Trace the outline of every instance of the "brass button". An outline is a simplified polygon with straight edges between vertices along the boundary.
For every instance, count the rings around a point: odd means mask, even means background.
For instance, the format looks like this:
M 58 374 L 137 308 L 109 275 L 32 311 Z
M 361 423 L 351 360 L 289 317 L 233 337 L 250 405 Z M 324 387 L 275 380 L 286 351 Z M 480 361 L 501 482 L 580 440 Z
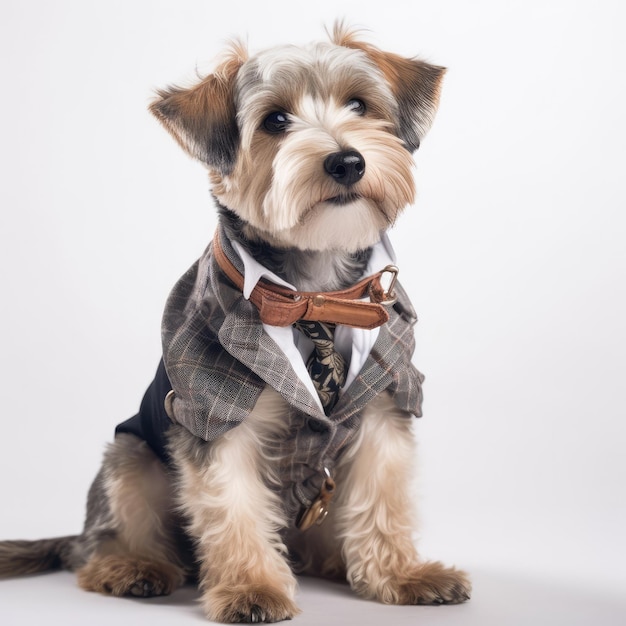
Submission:
M 322 295 L 317 295 L 315 296 L 314 296 L 312 301 L 314 306 L 320 307 L 324 305 L 325 301 L 325 297 Z

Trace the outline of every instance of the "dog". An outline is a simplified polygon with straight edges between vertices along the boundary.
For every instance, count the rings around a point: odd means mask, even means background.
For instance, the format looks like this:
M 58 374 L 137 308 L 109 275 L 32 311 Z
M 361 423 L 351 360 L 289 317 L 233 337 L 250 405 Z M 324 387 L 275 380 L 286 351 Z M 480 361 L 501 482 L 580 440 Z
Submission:
M 169 593 L 190 579 L 198 581 L 206 617 L 217 622 L 276 622 L 296 616 L 296 573 L 347 580 L 358 596 L 391 604 L 460 603 L 470 598 L 471 584 L 465 572 L 420 559 L 413 542 L 414 523 L 410 495 L 414 450 L 411 416 L 421 416 L 422 376 L 411 363 L 416 315 L 399 282 L 387 231 L 414 200 L 413 157 L 437 110 L 444 68 L 381 50 L 357 32 L 337 23 L 328 40 L 303 47 L 282 46 L 251 55 L 240 41 L 230 44 L 212 73 L 190 87 L 170 87 L 158 92 L 149 109 L 183 149 L 207 168 L 220 220 L 215 237 L 200 260 L 178 281 L 167 302 L 163 319 L 163 359 L 135 417 L 119 425 L 89 494 L 83 534 L 42 541 L 0 541 L 0 578 L 63 567 L 75 571 L 81 588 L 118 596 L 155 596 Z

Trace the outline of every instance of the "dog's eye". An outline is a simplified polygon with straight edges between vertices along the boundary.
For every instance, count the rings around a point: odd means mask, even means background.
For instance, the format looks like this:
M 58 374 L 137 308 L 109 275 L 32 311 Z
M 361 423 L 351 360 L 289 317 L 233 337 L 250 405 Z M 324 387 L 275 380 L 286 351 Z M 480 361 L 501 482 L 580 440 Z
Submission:
M 346 106 L 349 110 L 355 113 L 360 116 L 364 115 L 366 111 L 366 107 L 363 101 L 356 99 L 351 99 L 347 102 Z
M 263 125 L 264 129 L 270 133 L 276 134 L 277 133 L 281 133 L 285 131 L 289 125 L 289 120 L 287 114 L 280 111 L 270 113 L 264 120 Z

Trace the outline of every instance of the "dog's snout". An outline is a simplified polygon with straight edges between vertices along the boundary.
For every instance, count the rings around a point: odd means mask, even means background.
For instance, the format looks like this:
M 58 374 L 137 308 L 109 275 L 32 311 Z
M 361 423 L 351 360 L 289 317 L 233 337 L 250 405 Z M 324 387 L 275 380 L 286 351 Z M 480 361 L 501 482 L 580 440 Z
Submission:
M 330 154 L 324 161 L 324 167 L 326 172 L 342 185 L 349 186 L 357 182 L 363 177 L 365 170 L 365 161 L 362 155 L 358 152 L 353 150 L 343 151 Z

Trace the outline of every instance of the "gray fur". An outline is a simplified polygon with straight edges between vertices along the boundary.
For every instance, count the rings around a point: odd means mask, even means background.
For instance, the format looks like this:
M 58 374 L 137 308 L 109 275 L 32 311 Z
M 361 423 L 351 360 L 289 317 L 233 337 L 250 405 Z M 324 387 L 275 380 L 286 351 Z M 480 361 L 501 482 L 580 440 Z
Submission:
M 222 393 L 227 382 L 255 397 L 259 430 L 242 429 L 243 436 L 204 442 L 183 425 L 171 424 L 168 435 L 172 467 L 163 465 L 145 442 L 130 434 L 119 434 L 105 452 L 103 464 L 89 491 L 84 529 L 80 535 L 34 541 L 0 541 L 0 578 L 63 568 L 77 571 L 78 584 L 86 590 L 116 595 L 152 596 L 169 593 L 198 571 L 194 555 L 200 560 L 205 611 L 213 621 L 276 621 L 296 616 L 294 569 L 316 574 L 346 577 L 361 595 L 395 603 L 460 602 L 468 597 L 469 584 L 464 574 L 435 564 L 418 563 L 401 497 L 408 474 L 396 469 L 409 466 L 410 446 L 403 446 L 388 422 L 401 423 L 400 436 L 407 433 L 406 416 L 420 414 L 422 377 L 412 365 L 414 313 L 400 287 L 400 298 L 356 382 L 346 393 L 344 407 L 331 420 L 309 419 L 317 409 L 301 399 L 288 377 L 275 384 L 279 350 L 275 343 L 260 352 L 258 335 L 241 335 L 241 345 L 258 347 L 253 363 L 238 359 L 222 342 L 219 357 L 230 366 L 217 379 L 223 407 L 199 412 L 210 417 L 247 407 Z M 322 44 L 304 49 L 284 48 L 261 54 L 258 61 L 245 62 L 240 49 L 212 75 L 190 89 L 170 88 L 160 92 L 150 108 L 183 148 L 212 169 L 215 194 L 235 210 L 261 201 L 253 184 L 248 204 L 245 194 L 228 196 L 226 175 L 255 176 L 254 167 L 237 170 L 239 151 L 251 149 L 250 138 L 276 106 L 285 111 L 305 92 L 344 103 L 362 98 L 372 119 L 359 128 L 374 133 L 382 147 L 373 151 L 389 176 L 375 180 L 366 202 L 357 194 L 332 192 L 316 201 L 352 206 L 357 215 L 369 215 L 367 235 L 359 238 L 348 210 L 338 229 L 335 214 L 321 214 L 325 221 L 304 220 L 271 246 L 263 221 L 241 210 L 251 224 L 218 202 L 221 223 L 230 241 L 237 241 L 263 265 L 302 291 L 332 291 L 349 287 L 364 276 L 373 250 L 368 246 L 413 197 L 408 150 L 415 151 L 435 112 L 442 69 L 419 61 L 390 56 L 358 43 L 348 31 L 335 36 L 346 45 Z M 290 521 L 319 494 L 323 468 L 337 473 L 337 510 L 323 529 L 295 536 Z M 186 362 L 204 374 L 213 363 L 208 346 L 215 336 L 196 332 L 223 319 L 225 309 L 209 319 L 206 305 L 188 325 L 174 325 Z M 299 205 L 288 191 L 315 189 L 313 170 L 301 169 L 302 177 L 275 188 L 276 197 L 305 215 L 308 205 Z M 259 182 L 271 177 L 269 152 L 258 151 Z M 240 309 L 232 318 L 242 326 L 251 319 L 258 330 L 257 311 Z M 275 389 L 265 405 L 259 398 L 261 379 Z M 312 155 L 321 188 L 328 178 L 316 153 Z M 380 463 L 374 465 L 377 481 L 371 480 L 370 456 L 376 452 Z M 212 279 L 213 293 L 225 298 L 216 285 L 225 285 L 223 276 Z M 283 207 L 278 201 L 263 208 L 280 213 Z M 187 294 L 190 273 L 184 277 L 180 293 Z M 229 486 L 240 465 L 243 479 Z M 214 462 L 217 476 L 202 474 Z M 181 341 L 181 326 L 194 340 Z M 197 395 L 208 399 L 208 384 Z M 206 341 L 194 352 L 197 336 Z M 354 455 L 341 456 L 354 444 Z M 241 302 L 240 292 L 227 296 Z M 407 456 L 397 465 L 395 454 Z M 303 239 L 297 228 L 310 231 Z M 282 557 L 291 548 L 289 563 Z M 396 71 L 384 71 L 390 62 Z
M 78 539 L 75 535 L 50 539 L 46 539 L 34 541 L 17 540 L 5 541 L 0 541 L 0 579 L 16 576 L 35 574 L 46 570 L 71 569 L 73 547 Z
M 81 535 L 31 541 L 21 540 L 0 541 L 0 578 L 33 574 L 56 569 L 67 569 L 73 571 L 84 565 L 97 546 L 106 540 L 114 538 L 115 532 L 104 486 L 105 474 L 111 462 L 111 446 L 105 455 L 104 463 L 93 482 L 88 493 L 86 518 L 83 531 Z
M 354 253 L 333 250 L 332 254 L 327 251 L 303 250 L 296 248 L 277 248 L 264 241 L 262 235 L 252 230 L 251 226 L 243 221 L 232 211 L 221 205 L 216 201 L 221 221 L 230 240 L 239 242 L 254 258 L 267 268 L 302 291 L 330 291 L 342 289 L 354 284 L 363 277 L 372 251 L 371 247 Z
M 62 569 L 75 571 L 81 568 L 98 549 L 114 545 L 118 535 L 111 510 L 106 486 L 107 480 L 112 473 L 128 464 L 129 460 L 136 456 L 139 449 L 144 448 L 146 444 L 134 436 L 125 434 L 117 436 L 114 442 L 107 447 L 101 468 L 89 489 L 84 527 L 80 535 L 70 536 L 32 541 L 20 540 L 0 541 L 0 579 Z M 179 557 L 188 573 L 192 574 L 194 569 L 191 546 L 178 517 L 174 526 L 168 525 L 168 537 L 171 541 L 172 553 Z M 192 459 L 206 453 L 207 446 L 200 440 L 191 436 L 186 438 L 180 438 L 180 442 L 187 442 L 188 446 L 182 450 L 182 455 L 189 455 Z

